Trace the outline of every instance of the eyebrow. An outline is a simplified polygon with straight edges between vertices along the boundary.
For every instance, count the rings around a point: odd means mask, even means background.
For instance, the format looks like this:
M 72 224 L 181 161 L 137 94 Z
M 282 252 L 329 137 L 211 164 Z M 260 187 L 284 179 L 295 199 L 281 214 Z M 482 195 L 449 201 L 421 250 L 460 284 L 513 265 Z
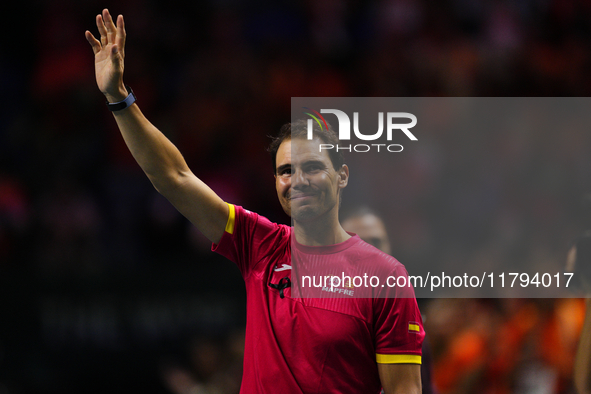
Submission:
M 318 165 L 324 167 L 326 167 L 326 163 L 325 163 L 321 160 L 313 159 L 309 159 L 311 160 L 307 160 L 300 165 L 304 166 L 313 165 Z M 292 167 L 292 163 L 287 163 L 277 167 L 276 173 L 278 174 L 282 172 L 283 170 L 288 169 Z
M 326 162 L 325 164 L 322 160 L 313 159 L 311 159 L 306 161 L 301 165 L 307 165 L 314 164 L 322 166 L 326 166 Z

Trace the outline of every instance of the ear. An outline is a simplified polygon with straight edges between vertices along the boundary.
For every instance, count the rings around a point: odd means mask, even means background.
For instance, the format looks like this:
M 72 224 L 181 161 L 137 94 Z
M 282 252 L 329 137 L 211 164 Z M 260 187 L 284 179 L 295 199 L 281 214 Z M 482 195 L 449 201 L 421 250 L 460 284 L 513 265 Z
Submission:
M 348 184 L 349 174 L 349 170 L 347 165 L 343 164 L 341 168 L 337 173 L 338 179 L 338 185 L 340 189 L 341 189 L 345 188 Z

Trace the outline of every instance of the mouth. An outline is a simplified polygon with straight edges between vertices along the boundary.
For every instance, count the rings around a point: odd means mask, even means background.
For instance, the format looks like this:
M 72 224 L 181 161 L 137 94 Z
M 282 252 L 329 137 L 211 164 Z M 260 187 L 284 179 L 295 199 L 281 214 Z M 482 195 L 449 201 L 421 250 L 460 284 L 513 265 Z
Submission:
M 296 194 L 292 194 L 288 196 L 288 199 L 293 201 L 296 200 L 303 200 L 311 198 L 315 196 L 315 194 L 311 193 L 298 193 Z

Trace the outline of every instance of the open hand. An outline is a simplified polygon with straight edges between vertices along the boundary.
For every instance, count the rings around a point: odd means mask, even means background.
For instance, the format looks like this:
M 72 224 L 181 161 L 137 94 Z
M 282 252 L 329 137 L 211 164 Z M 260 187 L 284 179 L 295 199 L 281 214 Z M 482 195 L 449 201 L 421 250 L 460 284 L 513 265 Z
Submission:
M 96 39 L 90 31 L 85 31 L 85 37 L 91 46 L 95 56 L 95 71 L 97 83 L 100 90 L 107 98 L 108 102 L 115 102 L 120 101 L 126 98 L 128 94 L 123 83 L 124 58 L 124 54 L 126 34 L 123 16 L 119 15 L 115 24 L 112 17 L 107 9 L 103 9 L 102 14 L 97 15 L 96 22 L 100 36 L 100 41 Z

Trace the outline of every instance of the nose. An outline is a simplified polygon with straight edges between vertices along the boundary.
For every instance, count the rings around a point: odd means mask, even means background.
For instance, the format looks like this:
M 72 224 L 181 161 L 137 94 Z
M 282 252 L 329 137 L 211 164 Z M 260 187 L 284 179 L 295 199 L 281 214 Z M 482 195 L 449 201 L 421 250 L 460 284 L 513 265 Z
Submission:
M 308 186 L 308 181 L 305 173 L 299 169 L 294 169 L 292 174 L 291 177 L 291 187 L 294 188 L 299 188 L 303 187 Z

